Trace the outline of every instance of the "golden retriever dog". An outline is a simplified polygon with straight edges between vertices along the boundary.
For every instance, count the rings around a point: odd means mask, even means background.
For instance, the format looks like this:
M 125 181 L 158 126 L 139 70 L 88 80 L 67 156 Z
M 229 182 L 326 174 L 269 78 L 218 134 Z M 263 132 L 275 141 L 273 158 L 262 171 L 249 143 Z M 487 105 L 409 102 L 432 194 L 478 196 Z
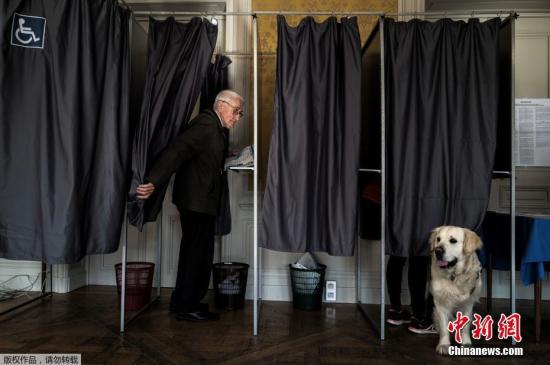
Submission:
M 433 315 L 434 323 L 439 333 L 439 341 L 436 348 L 436 352 L 443 355 L 447 355 L 450 344 L 450 333 L 448 329 L 448 324 L 455 316 L 457 311 L 461 311 L 463 315 L 470 319 L 461 332 L 463 346 L 471 346 L 470 326 L 472 319 L 473 304 L 479 300 L 482 284 L 480 263 L 476 254 L 476 250 L 480 249 L 482 245 L 481 239 L 472 231 L 464 228 L 452 226 L 442 226 L 433 230 L 430 237 L 431 263 L 431 275 L 430 290 L 433 296 L 435 306 Z

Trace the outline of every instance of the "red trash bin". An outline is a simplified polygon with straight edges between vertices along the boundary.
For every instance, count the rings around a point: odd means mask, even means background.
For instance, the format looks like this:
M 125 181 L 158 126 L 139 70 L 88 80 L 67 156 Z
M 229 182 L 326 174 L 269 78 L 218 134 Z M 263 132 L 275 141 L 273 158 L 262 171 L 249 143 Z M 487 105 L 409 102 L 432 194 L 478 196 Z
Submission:
M 130 311 L 135 311 L 140 309 L 149 303 L 151 295 L 155 264 L 150 262 L 127 262 L 126 267 L 126 291 L 125 310 Z M 118 262 L 115 266 L 119 307 L 120 308 L 122 280 L 122 264 Z

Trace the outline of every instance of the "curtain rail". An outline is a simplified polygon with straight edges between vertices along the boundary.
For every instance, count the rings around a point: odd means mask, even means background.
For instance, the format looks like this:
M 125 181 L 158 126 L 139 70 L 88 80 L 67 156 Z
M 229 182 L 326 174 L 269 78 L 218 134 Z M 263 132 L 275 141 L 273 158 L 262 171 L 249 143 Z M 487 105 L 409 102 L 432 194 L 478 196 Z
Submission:
M 359 15 L 380 16 L 385 14 L 383 12 L 371 11 L 366 11 L 362 12 L 352 11 L 318 12 L 288 11 L 266 11 L 244 12 L 221 12 L 217 11 L 205 12 L 196 12 L 174 11 L 134 11 L 133 15 L 187 15 L 210 16 L 249 16 L 272 15 L 333 15 L 352 16 Z
M 423 16 L 427 17 L 448 16 L 463 16 L 467 17 L 484 16 L 491 16 L 506 17 L 512 15 L 520 14 L 520 16 L 531 17 L 550 17 L 550 9 L 524 9 L 520 10 L 502 9 L 493 9 L 489 10 L 455 11 L 414 12 L 388 12 L 388 13 L 376 11 L 314 11 L 310 12 L 298 11 L 266 11 L 244 12 L 223 12 L 215 11 L 197 12 L 175 11 L 133 11 L 133 14 L 138 16 L 157 15 L 186 15 L 209 16 L 257 16 L 290 15 L 318 15 L 363 16 Z
M 254 55 L 253 52 L 249 52 L 229 51 L 225 52 L 221 51 L 217 51 L 219 52 L 214 52 L 213 55 L 236 56 L 251 57 Z M 258 52 L 258 56 L 260 57 L 265 56 L 276 56 L 277 53 L 273 51 L 274 52 Z

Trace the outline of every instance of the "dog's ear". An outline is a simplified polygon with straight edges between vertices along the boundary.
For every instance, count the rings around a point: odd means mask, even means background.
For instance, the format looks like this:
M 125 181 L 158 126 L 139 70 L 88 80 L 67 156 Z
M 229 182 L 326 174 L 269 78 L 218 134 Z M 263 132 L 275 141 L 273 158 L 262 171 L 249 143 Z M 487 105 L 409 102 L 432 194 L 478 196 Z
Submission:
M 435 248 L 436 241 L 441 227 L 436 227 L 438 228 L 433 229 L 430 236 L 429 241 L 430 251 L 433 251 Z
M 463 250 L 466 256 L 467 255 L 474 253 L 477 249 L 478 251 L 482 246 L 482 242 L 479 236 L 474 232 L 468 229 L 464 229 L 464 237 Z

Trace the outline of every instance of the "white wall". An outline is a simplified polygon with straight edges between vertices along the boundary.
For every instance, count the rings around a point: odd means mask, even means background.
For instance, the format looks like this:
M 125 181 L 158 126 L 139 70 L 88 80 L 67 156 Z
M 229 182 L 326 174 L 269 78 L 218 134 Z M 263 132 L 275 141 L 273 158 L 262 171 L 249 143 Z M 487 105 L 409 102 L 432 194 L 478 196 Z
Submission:
M 39 291 L 41 287 L 41 263 L 29 261 L 19 261 L 0 259 L 0 285 L 2 289 L 15 289 L 28 288 L 33 291 Z

